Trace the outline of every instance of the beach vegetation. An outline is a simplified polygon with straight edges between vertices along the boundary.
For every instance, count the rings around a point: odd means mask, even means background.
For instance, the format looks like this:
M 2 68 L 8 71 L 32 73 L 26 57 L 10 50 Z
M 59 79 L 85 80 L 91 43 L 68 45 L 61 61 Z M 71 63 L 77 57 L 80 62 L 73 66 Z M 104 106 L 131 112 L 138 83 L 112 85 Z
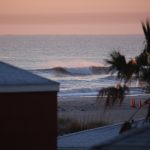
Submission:
M 62 135 L 66 134 L 71 133 L 77 132 L 90 129 L 98 127 L 104 126 L 109 124 L 109 122 L 103 121 L 102 120 L 92 121 L 84 123 L 74 119 L 66 118 L 58 118 L 58 134 L 59 136 Z

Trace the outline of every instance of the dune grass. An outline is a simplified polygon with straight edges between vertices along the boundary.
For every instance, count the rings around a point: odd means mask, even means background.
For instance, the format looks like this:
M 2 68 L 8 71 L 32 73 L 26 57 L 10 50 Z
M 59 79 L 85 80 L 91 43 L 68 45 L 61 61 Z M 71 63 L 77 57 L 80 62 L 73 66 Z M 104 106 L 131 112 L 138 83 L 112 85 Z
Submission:
M 77 121 L 78 120 L 74 120 L 67 118 L 59 118 L 58 121 L 58 134 L 59 136 L 62 135 L 70 133 L 72 133 L 85 130 L 94 128 L 104 126 L 109 124 L 108 122 L 100 120 L 101 121 L 93 121 L 85 123 Z

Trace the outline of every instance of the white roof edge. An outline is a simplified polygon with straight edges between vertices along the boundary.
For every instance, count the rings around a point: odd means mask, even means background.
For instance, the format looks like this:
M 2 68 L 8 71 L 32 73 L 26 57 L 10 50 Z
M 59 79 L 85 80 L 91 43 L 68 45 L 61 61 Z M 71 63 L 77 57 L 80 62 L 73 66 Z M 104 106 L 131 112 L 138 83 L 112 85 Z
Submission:
M 5 85 L 1 85 L 0 88 L 0 93 L 12 93 L 27 92 L 55 92 L 53 91 L 58 92 L 59 90 L 59 84 L 57 85 L 7 85 L 9 86 Z

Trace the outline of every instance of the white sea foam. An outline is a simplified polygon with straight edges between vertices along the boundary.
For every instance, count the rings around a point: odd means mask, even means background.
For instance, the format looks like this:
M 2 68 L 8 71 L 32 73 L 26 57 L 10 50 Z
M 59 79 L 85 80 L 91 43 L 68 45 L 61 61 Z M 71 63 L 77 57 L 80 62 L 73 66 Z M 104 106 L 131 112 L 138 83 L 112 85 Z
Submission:
M 49 69 L 41 69 L 33 70 L 31 71 L 38 72 L 42 72 L 55 74 L 56 76 L 59 75 L 57 76 L 64 75 L 70 75 L 74 76 L 87 75 L 102 74 L 107 74 L 109 70 L 109 67 L 103 67 L 99 66 L 101 67 L 95 66 L 90 66 L 88 67 L 74 67 L 70 68 L 66 67 L 56 67 Z

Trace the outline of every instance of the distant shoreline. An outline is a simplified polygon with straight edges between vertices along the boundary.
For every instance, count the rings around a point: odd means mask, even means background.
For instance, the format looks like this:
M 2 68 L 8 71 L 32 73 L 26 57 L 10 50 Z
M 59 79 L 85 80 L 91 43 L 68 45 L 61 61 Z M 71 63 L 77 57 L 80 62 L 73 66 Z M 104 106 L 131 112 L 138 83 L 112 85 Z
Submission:
M 69 100 L 69 102 L 71 97 L 71 99 L 74 98 L 83 98 L 84 101 L 84 98 L 90 98 L 88 97 L 95 98 L 96 100 L 97 95 L 87 95 L 87 93 L 83 94 L 77 94 L 77 93 L 73 95 L 69 94 L 64 95 L 66 94 L 62 95 L 64 94 L 58 95 L 59 102 L 60 101 L 65 100 L 65 101 Z M 146 98 L 144 97 L 150 97 L 150 94 L 146 94 L 142 93 L 144 94 L 140 94 L 136 93 L 138 94 L 133 94 L 125 95 L 125 97 L 133 97 L 133 98 L 138 96 Z
M 143 33 L 139 34 L 138 33 L 136 34 L 0 34 L 0 36 L 143 36 Z

